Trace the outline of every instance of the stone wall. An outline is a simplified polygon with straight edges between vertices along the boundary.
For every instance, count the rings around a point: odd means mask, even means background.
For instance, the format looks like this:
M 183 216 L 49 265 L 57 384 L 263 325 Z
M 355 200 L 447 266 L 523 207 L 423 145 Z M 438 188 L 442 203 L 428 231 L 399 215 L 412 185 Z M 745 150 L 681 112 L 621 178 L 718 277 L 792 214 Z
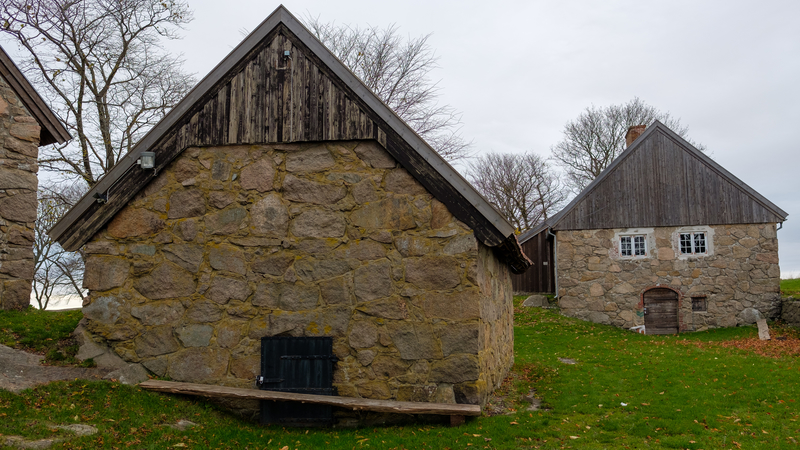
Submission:
M 791 297 L 781 299 L 781 306 L 782 306 L 780 318 L 783 321 L 788 325 L 800 327 L 800 301 L 792 297 Z
M 557 239 L 559 305 L 564 315 L 626 328 L 644 324 L 642 294 L 646 289 L 660 285 L 672 288 L 680 293 L 678 317 L 681 331 L 698 331 L 716 327 L 729 327 L 753 322 L 760 317 L 774 319 L 780 312 L 778 246 L 775 224 L 699 227 L 709 235 L 709 250 L 706 256 L 680 256 L 676 235 L 690 228 L 663 228 L 632 230 L 600 230 L 558 231 Z M 621 258 L 617 247 L 619 233 L 647 234 L 647 257 Z M 691 297 L 706 297 L 707 311 L 701 312 L 693 311 Z
M 0 76 L 0 309 L 22 309 L 30 304 L 31 285 L 34 273 L 33 243 L 34 237 L 34 224 L 37 214 L 37 162 L 40 127 L 21 102 L 6 81 Z
M 166 375 L 175 380 L 250 387 L 259 370 L 261 336 L 333 336 L 336 357 L 335 385 L 342 396 L 421 401 L 482 403 L 513 362 L 512 308 L 509 270 L 472 233 L 374 141 L 307 144 L 189 148 L 85 246 L 87 257 L 84 284 L 92 292 L 84 308 L 87 329 L 99 340 L 104 340 L 125 360 L 139 363 L 157 375 Z

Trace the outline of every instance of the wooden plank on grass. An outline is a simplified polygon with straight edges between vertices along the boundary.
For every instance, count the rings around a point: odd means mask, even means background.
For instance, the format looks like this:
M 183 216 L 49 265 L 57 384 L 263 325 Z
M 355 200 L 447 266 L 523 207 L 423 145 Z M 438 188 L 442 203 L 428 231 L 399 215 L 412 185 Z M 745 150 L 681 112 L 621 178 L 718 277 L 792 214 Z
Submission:
M 481 415 L 481 407 L 477 405 L 415 402 L 380 400 L 283 392 L 189 383 L 154 380 L 149 380 L 138 385 L 143 389 L 161 392 L 209 397 L 221 397 L 277 401 L 291 401 L 305 403 L 329 405 L 357 410 L 365 410 L 390 413 L 476 416 Z

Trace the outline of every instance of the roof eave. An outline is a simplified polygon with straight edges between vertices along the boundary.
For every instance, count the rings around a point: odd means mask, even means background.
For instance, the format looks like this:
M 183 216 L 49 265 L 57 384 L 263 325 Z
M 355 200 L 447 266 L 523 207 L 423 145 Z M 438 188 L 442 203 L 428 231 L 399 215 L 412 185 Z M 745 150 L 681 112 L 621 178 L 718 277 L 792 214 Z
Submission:
M 665 133 L 672 139 L 677 141 L 700 160 L 741 188 L 755 200 L 783 221 L 787 218 L 788 214 L 739 179 L 665 125 L 657 120 L 649 127 L 615 159 L 585 188 L 566 206 L 550 219 L 550 227 L 555 229 L 564 217 L 615 169 L 629 155 L 653 133 L 659 130 Z
M 57 143 L 62 144 L 73 138 L 47 105 L 32 85 L 0 45 L 0 74 L 9 84 L 25 107 L 39 124 L 41 128 L 39 146 Z
M 201 81 L 127 154 L 49 231 L 51 237 L 59 243 L 71 224 L 80 218 L 94 201 L 93 194 L 105 191 L 129 170 L 137 160 L 140 154 L 155 145 L 159 139 L 189 111 L 199 97 L 211 89 L 226 75 L 228 71 L 252 50 L 281 22 L 307 46 L 351 89 L 429 164 L 446 180 L 482 215 L 496 228 L 496 234 L 507 238 L 514 235 L 514 227 L 453 168 L 395 113 L 373 93 L 307 29 L 282 4 L 269 16 Z

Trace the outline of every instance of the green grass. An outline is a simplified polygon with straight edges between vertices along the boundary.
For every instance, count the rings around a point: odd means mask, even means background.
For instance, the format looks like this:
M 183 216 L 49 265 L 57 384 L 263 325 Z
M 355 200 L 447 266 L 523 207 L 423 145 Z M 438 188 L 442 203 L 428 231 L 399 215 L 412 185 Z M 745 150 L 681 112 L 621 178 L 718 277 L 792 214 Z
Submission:
M 794 279 L 782 279 L 780 282 L 780 289 L 783 296 L 800 296 L 800 278 L 796 278 Z
M 0 434 L 40 438 L 68 434 L 51 428 L 53 424 L 88 423 L 101 429 L 98 435 L 74 439 L 51 448 L 206 448 L 295 449 L 488 448 L 493 449 L 548 448 L 614 449 L 619 448 L 759 449 L 794 448 L 800 439 L 800 385 L 796 382 L 800 369 L 797 357 L 769 358 L 734 348 L 721 347 L 720 342 L 757 336 L 756 328 L 745 327 L 671 336 L 644 336 L 611 327 L 561 317 L 556 310 L 517 309 L 516 366 L 501 390 L 515 410 L 509 415 L 476 418 L 457 428 L 421 423 L 404 426 L 367 427 L 355 429 L 286 429 L 274 426 L 263 427 L 240 420 L 198 399 L 157 394 L 107 382 L 56 383 L 15 395 L 0 391 Z M 526 411 L 520 397 L 534 388 L 548 411 Z M 165 427 L 181 419 L 193 420 L 201 426 L 183 432 Z M 576 365 L 564 364 L 558 358 L 576 359 Z M 523 297 L 514 299 L 518 306 Z
M 69 311 L 52 311 L 40 310 L 31 307 L 22 311 L 0 311 L 0 344 L 38 354 L 45 355 L 48 364 L 77 364 L 74 356 L 79 349 L 71 336 L 82 316 L 81 310 Z

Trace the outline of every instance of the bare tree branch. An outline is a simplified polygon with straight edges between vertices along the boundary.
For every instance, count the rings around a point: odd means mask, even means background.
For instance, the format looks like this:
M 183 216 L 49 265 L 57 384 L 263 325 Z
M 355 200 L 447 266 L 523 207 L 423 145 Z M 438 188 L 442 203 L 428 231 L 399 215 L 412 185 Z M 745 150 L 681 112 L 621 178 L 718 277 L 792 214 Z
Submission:
M 83 256 L 79 253 L 66 251 L 56 242 L 51 239 L 47 232 L 58 220 L 61 216 L 79 200 L 85 191 L 85 184 L 74 184 L 70 186 L 45 185 L 40 188 L 39 195 L 38 217 L 34 227 L 34 246 L 33 244 L 35 272 L 32 286 L 34 295 L 40 309 L 46 309 L 54 296 L 78 295 L 83 300 L 85 291 L 81 287 L 84 268 Z
M 657 119 L 685 139 L 689 128 L 681 124 L 680 119 L 672 117 L 669 113 L 664 113 L 638 99 L 637 97 L 627 103 L 603 108 L 589 107 L 574 120 L 565 125 L 562 140 L 551 148 L 553 157 L 566 173 L 566 184 L 576 193 L 580 192 L 610 164 L 625 148 L 625 137 L 629 127 L 637 125 L 650 125 Z M 692 143 L 703 151 L 705 146 Z
M 549 217 L 559 209 L 566 198 L 566 191 L 562 187 L 557 175 L 543 158 L 533 153 L 519 154 L 505 154 L 489 153 L 470 162 L 468 175 L 472 183 L 519 232 L 524 232 Z
M 33 57 L 21 65 L 28 76 L 48 99 L 51 107 L 76 138 L 70 144 L 43 148 L 40 154 L 40 164 L 43 169 L 55 172 L 67 178 L 77 176 L 91 186 L 113 167 L 126 152 L 185 95 L 194 83 L 193 78 L 181 71 L 182 59 L 164 52 L 160 45 L 161 39 L 177 39 L 176 30 L 191 20 L 191 13 L 183 0 L 50 0 L 46 1 L 0 0 L 0 31 L 11 37 Z
M 460 134 L 460 113 L 450 106 L 437 104 L 439 88 L 430 78 L 430 72 L 437 67 L 437 58 L 427 41 L 430 35 L 405 39 L 401 37 L 395 24 L 385 28 L 371 27 L 361 28 L 322 22 L 319 17 L 305 16 L 303 21 L 313 34 L 347 66 L 388 106 L 394 111 L 443 157 L 450 162 L 471 157 L 470 144 Z

